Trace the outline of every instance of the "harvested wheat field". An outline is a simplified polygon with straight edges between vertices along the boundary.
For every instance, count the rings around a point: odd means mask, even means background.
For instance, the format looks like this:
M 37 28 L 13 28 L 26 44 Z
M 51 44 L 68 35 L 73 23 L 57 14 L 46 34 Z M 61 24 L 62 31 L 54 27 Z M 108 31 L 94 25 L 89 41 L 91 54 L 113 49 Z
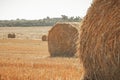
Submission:
M 82 70 L 79 63 L 79 58 L 63 58 L 61 57 L 51 58 L 48 51 L 48 46 L 47 41 L 42 41 L 41 38 L 42 37 L 38 38 L 39 34 L 41 37 L 41 35 L 46 34 L 51 27 L 44 27 L 40 28 L 40 27 L 34 29 L 33 27 L 25 28 L 27 27 L 22 28 L 12 27 L 11 28 L 7 27 L 5 27 L 0 28 L 0 37 L 1 35 L 0 44 L 0 80 L 79 80 L 81 76 Z M 10 33 L 8 32 L 13 32 L 18 34 L 22 34 L 24 35 L 15 38 L 9 39 L 7 37 L 7 33 Z M 36 34 L 38 36 L 30 38 L 31 34 L 30 33 Z M 26 34 L 27 36 L 29 38 L 26 38 Z M 17 34 L 16 36 L 18 36 Z
M 46 35 L 51 28 L 50 26 L 45 26 L 44 28 L 42 27 L 0 27 L 0 39 L 4 39 L 8 38 L 8 34 L 13 34 L 14 33 L 15 34 L 15 38 L 18 39 L 36 39 L 34 40 L 40 39 L 41 40 L 43 35 Z

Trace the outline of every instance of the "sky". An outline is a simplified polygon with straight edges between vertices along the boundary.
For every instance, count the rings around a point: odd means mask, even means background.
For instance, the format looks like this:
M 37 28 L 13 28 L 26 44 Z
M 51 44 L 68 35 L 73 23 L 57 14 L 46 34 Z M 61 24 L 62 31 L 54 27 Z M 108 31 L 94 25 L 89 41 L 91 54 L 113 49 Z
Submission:
M 21 19 L 42 19 L 47 17 L 48 15 L 50 18 L 57 17 L 61 17 L 61 15 L 65 15 L 69 17 L 74 16 L 74 17 L 77 16 L 84 17 L 86 14 L 87 10 L 90 6 L 92 2 L 92 0 L 0 0 L 0 20 L 9 20 L 13 19 L 13 20 L 18 18 Z

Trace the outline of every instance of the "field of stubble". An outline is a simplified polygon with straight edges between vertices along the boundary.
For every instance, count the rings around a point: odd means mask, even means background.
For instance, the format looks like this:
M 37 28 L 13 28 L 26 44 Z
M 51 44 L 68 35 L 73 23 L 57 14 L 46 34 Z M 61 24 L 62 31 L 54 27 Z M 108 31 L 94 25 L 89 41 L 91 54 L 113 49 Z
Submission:
M 81 75 L 83 71 L 82 70 L 80 64 L 79 58 L 68 58 L 56 57 L 52 58 L 49 56 L 48 47 L 47 41 L 42 41 L 41 38 L 42 35 L 47 34 L 51 27 L 0 27 L 0 80 L 80 80 Z M 12 33 L 12 32 L 16 34 L 16 38 L 14 39 L 8 39 L 7 36 L 8 33 Z

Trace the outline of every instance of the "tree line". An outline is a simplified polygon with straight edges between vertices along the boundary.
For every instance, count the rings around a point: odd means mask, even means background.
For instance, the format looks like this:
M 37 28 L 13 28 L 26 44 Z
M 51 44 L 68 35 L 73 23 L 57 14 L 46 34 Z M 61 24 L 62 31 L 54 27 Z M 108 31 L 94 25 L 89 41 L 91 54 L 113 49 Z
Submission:
M 65 15 L 61 15 L 61 17 L 59 18 L 52 18 L 48 17 L 41 19 L 37 20 L 33 20 L 19 19 L 19 18 L 15 20 L 0 20 L 0 27 L 26 27 L 39 26 L 52 26 L 57 22 L 79 22 L 83 19 L 78 16 L 76 17 L 69 17 Z

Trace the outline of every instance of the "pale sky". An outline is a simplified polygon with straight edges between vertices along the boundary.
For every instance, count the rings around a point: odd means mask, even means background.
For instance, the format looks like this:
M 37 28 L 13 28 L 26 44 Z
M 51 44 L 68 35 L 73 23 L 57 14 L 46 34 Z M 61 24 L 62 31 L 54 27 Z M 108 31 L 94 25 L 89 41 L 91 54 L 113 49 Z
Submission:
M 84 17 L 86 14 L 87 10 L 91 4 L 92 2 L 92 0 L 0 0 L 0 20 L 8 20 L 20 18 L 18 19 L 39 19 L 46 18 L 48 15 L 50 18 L 57 17 L 61 17 L 61 15 L 65 15 L 69 17 L 74 16 L 74 17 L 77 16 Z

